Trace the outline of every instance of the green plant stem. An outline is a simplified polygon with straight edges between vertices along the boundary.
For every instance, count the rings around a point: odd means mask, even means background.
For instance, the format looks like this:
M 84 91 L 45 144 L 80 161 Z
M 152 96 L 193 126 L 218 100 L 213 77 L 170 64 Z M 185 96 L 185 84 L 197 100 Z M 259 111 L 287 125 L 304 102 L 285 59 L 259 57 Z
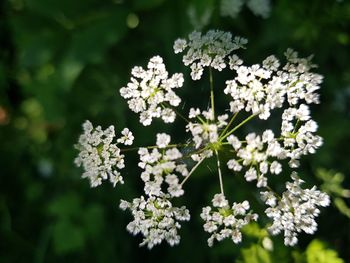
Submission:
M 225 128 L 221 133 L 219 137 L 223 136 L 226 132 L 230 126 L 231 125 L 238 114 L 240 112 L 236 112 L 232 117 L 229 122 Z
M 217 151 L 215 151 L 216 159 L 217 159 L 217 163 L 218 173 L 220 186 L 221 194 L 224 195 L 223 181 L 222 177 L 221 168 L 219 157 L 219 155 Z
M 225 134 L 221 137 L 220 142 L 221 142 L 235 131 L 238 129 L 253 118 L 259 114 L 257 113 L 255 114 L 253 114 L 245 119 L 231 130 Z
M 139 150 L 141 148 L 152 149 L 159 148 L 159 146 L 155 145 L 154 146 L 140 147 L 136 147 L 130 148 L 120 149 L 121 152 L 125 152 L 130 151 Z M 181 147 L 185 147 L 189 145 L 190 144 L 170 144 L 165 147 L 166 148 Z
M 197 162 L 197 164 L 193 167 L 189 173 L 183 180 L 180 184 L 181 188 L 184 184 L 189 178 L 192 174 L 203 161 L 205 158 L 202 158 L 201 160 Z
M 211 106 L 213 119 L 215 119 L 215 113 L 214 96 L 214 87 L 213 78 L 212 69 L 213 68 L 209 67 L 209 74 L 210 90 Z

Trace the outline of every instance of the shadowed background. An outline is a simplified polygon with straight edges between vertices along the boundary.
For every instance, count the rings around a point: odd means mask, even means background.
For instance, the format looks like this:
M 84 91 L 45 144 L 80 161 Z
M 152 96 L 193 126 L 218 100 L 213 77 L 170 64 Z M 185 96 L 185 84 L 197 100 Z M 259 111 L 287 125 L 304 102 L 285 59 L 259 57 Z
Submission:
M 4 0 L 0 5 L 0 262 L 180 262 L 321 262 L 328 263 L 350 262 L 350 224 L 349 193 L 345 189 L 350 188 L 350 62 L 350 1 L 321 0 L 271 1 L 271 13 L 265 18 L 255 15 L 245 4 L 235 17 L 220 16 L 220 1 L 208 0 L 124 0 Z M 317 153 L 302 160 L 301 175 L 310 186 L 316 184 L 331 195 L 333 204 L 322 212 L 318 219 L 319 229 L 313 237 L 302 233 L 296 248 L 285 248 L 281 236 L 273 238 L 274 251 L 266 251 L 260 243 L 266 233 L 256 225 L 246 229 L 243 244 L 235 245 L 229 240 L 208 248 L 199 213 L 218 189 L 214 163 L 207 162 L 185 185 L 186 194 L 176 202 L 191 209 L 191 222 L 182 224 L 180 245 L 172 248 L 164 243 L 150 251 L 138 246 L 142 238 L 129 235 L 125 228 L 132 217 L 118 208 L 120 198 L 130 200 L 141 195 L 143 186 L 139 177 L 140 171 L 136 166 L 138 154 L 132 153 L 126 158 L 127 166 L 123 171 L 125 185 L 113 188 L 109 183 L 91 190 L 87 180 L 80 179 L 81 171 L 72 163 L 77 153 L 73 147 L 81 131 L 81 124 L 87 119 L 105 128 L 114 124 L 118 132 L 124 127 L 128 127 L 135 133 L 135 146 L 154 145 L 156 132 L 169 132 L 176 142 L 189 137 L 184 132 L 184 125 L 179 118 L 174 125 L 165 125 L 158 121 L 145 128 L 138 123 L 138 116 L 127 109 L 127 102 L 120 97 L 118 90 L 128 82 L 133 65 L 145 66 L 149 58 L 155 55 L 163 56 L 169 73 L 184 72 L 186 77 L 185 85 L 180 92 L 184 108 L 194 105 L 204 107 L 208 104 L 209 88 L 206 80 L 196 83 L 189 79 L 189 70 L 182 65 L 180 55 L 174 55 L 172 47 L 175 39 L 186 36 L 195 29 L 221 29 L 249 39 L 247 49 L 238 53 L 249 64 L 260 63 L 267 55 L 276 54 L 280 59 L 287 47 L 292 47 L 303 56 L 315 55 L 314 62 L 320 66 L 315 71 L 325 76 L 321 91 L 321 104 L 312 107 L 312 114 L 319 125 L 319 133 L 324 139 L 324 144 Z M 258 208 L 259 200 L 254 187 L 225 169 L 224 176 L 226 192 L 230 201 L 254 200 Z M 218 95 L 230 73 L 214 73 L 217 104 L 223 111 L 229 103 Z M 256 122 L 240 132 L 266 129 L 266 123 Z M 273 183 L 280 190 L 289 174 L 285 173 Z M 272 119 L 268 125 L 277 128 Z M 260 202 L 259 215 L 264 211 Z

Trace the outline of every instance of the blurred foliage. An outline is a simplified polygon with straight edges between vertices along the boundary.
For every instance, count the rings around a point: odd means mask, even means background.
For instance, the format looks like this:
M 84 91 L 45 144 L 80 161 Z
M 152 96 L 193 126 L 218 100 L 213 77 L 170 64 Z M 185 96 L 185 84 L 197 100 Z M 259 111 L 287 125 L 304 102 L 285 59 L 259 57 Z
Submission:
M 0 191 L 0 262 L 141 262 L 265 262 L 350 262 L 350 239 L 349 200 L 350 142 L 350 0 L 272 1 L 271 16 L 266 19 L 254 16 L 245 6 L 235 19 L 220 16 L 220 1 L 208 0 L 108 0 L 104 1 L 92 0 L 5 0 L 0 2 Z M 80 125 L 86 119 L 103 126 L 114 124 L 119 128 L 127 126 L 134 131 L 137 145 L 153 144 L 155 131 L 162 130 L 171 134 L 175 139 L 186 136 L 178 130 L 182 122 L 170 127 L 157 122 L 146 130 L 149 136 L 143 136 L 145 129 L 138 124 L 138 117 L 129 111 L 125 102 L 119 96 L 118 89 L 127 83 L 132 65 L 144 65 L 150 57 L 157 54 L 163 56 L 170 72 L 189 72 L 181 64 L 181 58 L 172 53 L 173 40 L 185 36 L 194 29 L 218 28 L 249 39 L 248 49 L 239 54 L 249 63 L 254 63 L 271 54 L 281 55 L 290 46 L 305 56 L 314 53 L 319 72 L 325 76 L 321 92 L 321 103 L 312 109 L 319 126 L 319 132 L 325 142 L 322 149 L 302 163 L 301 175 L 312 185 L 316 184 L 331 195 L 334 206 L 323 210 L 319 221 L 319 230 L 313 237 L 301 233 L 299 245 L 293 249 L 285 247 L 281 236 L 268 239 L 266 230 L 255 224 L 246 228 L 243 244 L 235 245 L 228 241 L 208 249 L 199 216 L 201 206 L 208 203 L 218 186 L 212 183 L 212 172 L 215 163 L 207 162 L 185 187 L 188 193 L 179 202 L 188 206 L 192 212 L 192 222 L 183 225 L 181 232 L 182 239 L 180 245 L 173 248 L 163 245 L 150 251 L 137 247 L 141 237 L 133 237 L 126 232 L 125 227 L 130 217 L 117 208 L 119 198 L 130 199 L 140 195 L 142 188 L 137 169 L 124 170 L 125 186 L 115 188 L 107 186 L 91 190 L 87 181 L 81 181 L 80 171 L 72 165 L 76 153 L 73 148 L 81 129 Z M 261 203 L 252 186 L 225 171 L 225 185 L 230 200 L 253 200 L 254 209 L 261 209 Z M 207 105 L 205 84 L 195 91 L 191 90 L 191 82 L 188 78 L 181 95 L 186 98 L 185 105 Z M 287 173 L 274 181 L 276 189 L 281 189 Z M 223 86 L 223 80 L 215 73 L 217 87 Z M 224 109 L 228 102 L 220 98 L 217 103 Z M 136 153 L 126 160 L 132 164 L 136 162 Z M 258 122 L 253 128 L 260 128 Z
M 341 213 L 345 215 L 350 218 L 350 210 L 349 206 L 347 206 L 345 198 L 349 199 L 350 197 L 350 189 L 344 189 L 342 183 L 343 183 L 345 178 L 343 174 L 338 172 L 339 173 L 332 171 L 328 171 L 321 168 L 317 170 L 316 175 L 318 177 L 324 182 L 321 186 L 321 189 L 325 192 L 329 194 L 333 199 L 333 203 Z

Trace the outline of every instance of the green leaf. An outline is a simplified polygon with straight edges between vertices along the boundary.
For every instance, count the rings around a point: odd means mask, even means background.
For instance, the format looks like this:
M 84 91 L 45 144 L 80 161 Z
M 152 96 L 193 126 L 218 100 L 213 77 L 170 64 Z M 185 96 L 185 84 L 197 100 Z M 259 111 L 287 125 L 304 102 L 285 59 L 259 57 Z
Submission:
M 269 263 L 271 262 L 271 258 L 269 252 L 267 251 L 259 245 L 252 245 L 250 248 L 242 249 L 242 255 L 243 261 L 241 262 L 248 263 Z
M 244 234 L 249 236 L 254 237 L 259 239 L 267 236 L 268 234 L 267 230 L 265 229 L 260 228 L 258 224 L 256 223 L 251 223 L 247 225 L 242 229 L 242 232 L 244 232 Z
M 341 198 L 335 198 L 334 201 L 335 206 L 337 207 L 340 212 L 350 218 L 350 209 L 347 205 L 345 201 Z
M 311 242 L 307 248 L 306 253 L 306 258 L 308 263 L 344 263 L 344 261 L 340 258 L 338 256 L 336 251 L 328 248 L 326 246 L 322 241 L 316 239 Z

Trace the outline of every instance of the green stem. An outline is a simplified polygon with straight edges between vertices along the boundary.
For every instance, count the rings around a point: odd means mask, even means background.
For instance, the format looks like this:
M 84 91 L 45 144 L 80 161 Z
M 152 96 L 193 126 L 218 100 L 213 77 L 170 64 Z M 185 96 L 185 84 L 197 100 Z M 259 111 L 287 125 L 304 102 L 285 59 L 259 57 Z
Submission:
M 236 112 L 232 117 L 231 119 L 225 128 L 221 133 L 219 137 L 223 136 L 226 132 L 234 120 L 238 114 L 240 112 Z
M 259 114 L 260 113 L 255 113 L 257 114 L 253 114 L 245 119 L 239 124 L 233 128 L 233 129 L 228 132 L 223 136 L 221 137 L 220 142 L 221 142 L 230 135 L 246 123 Z
M 197 162 L 197 164 L 193 167 L 189 173 L 183 180 L 180 184 L 181 188 L 184 184 L 189 178 L 192 174 L 202 162 L 205 158 L 202 158 L 201 160 Z
M 214 120 L 215 118 L 215 114 L 214 97 L 214 89 L 213 78 L 212 69 L 213 68 L 209 67 L 209 73 L 210 89 L 210 94 L 211 102 L 212 116 Z
M 217 163 L 218 173 L 220 186 L 221 194 L 224 195 L 223 181 L 222 178 L 220 163 L 219 156 L 217 151 L 215 151 L 215 154 L 217 159 Z
M 125 152 L 130 151 L 139 150 L 141 148 L 152 149 L 159 148 L 159 146 L 155 145 L 154 146 L 140 147 L 136 147 L 130 148 L 120 149 L 121 152 Z M 165 147 L 166 148 L 181 147 L 185 147 L 189 145 L 187 144 L 170 144 Z
M 300 119 L 298 118 L 292 133 L 294 134 L 295 133 L 300 122 Z

